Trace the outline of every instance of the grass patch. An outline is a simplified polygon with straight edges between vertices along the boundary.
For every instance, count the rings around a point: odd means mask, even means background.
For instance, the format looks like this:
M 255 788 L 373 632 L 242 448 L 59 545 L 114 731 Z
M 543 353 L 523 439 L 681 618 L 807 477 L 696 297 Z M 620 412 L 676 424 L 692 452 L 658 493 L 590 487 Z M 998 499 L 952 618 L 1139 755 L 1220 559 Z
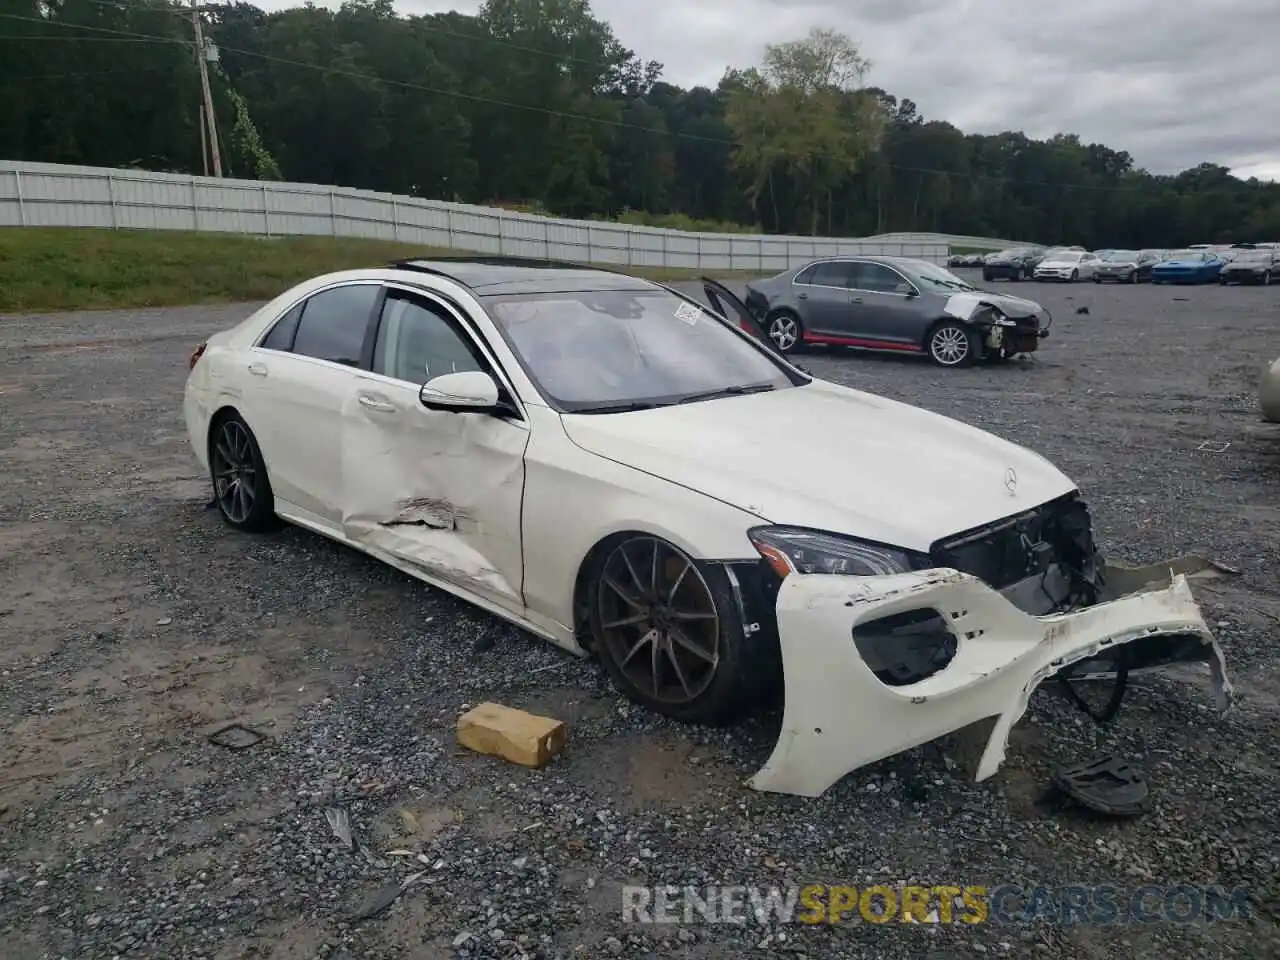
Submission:
M 383 265 L 395 258 L 461 252 L 383 241 L 352 238 L 303 237 L 265 238 L 231 234 L 83 228 L 0 228 L 0 312 L 13 313 L 151 307 L 268 300 L 298 282 L 330 271 Z M 701 271 L 683 269 L 613 267 L 633 275 L 668 281 L 696 279 Z

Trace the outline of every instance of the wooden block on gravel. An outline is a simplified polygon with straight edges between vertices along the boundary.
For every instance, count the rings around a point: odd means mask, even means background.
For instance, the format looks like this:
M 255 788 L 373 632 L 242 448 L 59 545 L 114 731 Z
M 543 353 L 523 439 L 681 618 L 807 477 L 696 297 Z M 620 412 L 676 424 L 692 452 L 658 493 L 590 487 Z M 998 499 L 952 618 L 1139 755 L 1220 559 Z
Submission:
M 548 763 L 564 746 L 567 736 L 567 728 L 563 722 L 487 701 L 475 707 L 460 717 L 457 724 L 457 741 L 463 746 L 478 753 L 497 756 L 526 767 L 539 768 Z

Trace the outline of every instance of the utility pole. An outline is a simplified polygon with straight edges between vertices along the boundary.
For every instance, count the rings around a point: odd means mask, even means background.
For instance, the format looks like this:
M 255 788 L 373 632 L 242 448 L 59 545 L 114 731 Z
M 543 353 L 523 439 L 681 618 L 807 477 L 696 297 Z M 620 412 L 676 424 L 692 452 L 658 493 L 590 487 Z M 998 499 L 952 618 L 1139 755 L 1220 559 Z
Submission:
M 208 75 L 205 44 L 200 16 L 199 0 L 192 0 L 192 17 L 198 66 L 202 90 L 204 114 L 207 125 L 210 151 L 212 155 L 214 176 L 220 179 L 223 175 L 214 109 Z

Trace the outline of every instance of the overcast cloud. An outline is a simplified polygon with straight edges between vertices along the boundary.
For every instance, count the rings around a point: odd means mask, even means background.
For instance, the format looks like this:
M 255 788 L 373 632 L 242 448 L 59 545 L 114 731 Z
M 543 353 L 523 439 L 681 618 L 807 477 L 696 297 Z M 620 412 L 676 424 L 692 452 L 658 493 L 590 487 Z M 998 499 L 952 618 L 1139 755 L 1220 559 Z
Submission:
M 642 57 L 663 62 L 665 79 L 683 85 L 716 85 L 726 65 L 747 66 L 759 63 L 766 44 L 801 37 L 814 25 L 839 29 L 857 41 L 873 64 L 869 83 L 915 101 L 926 119 L 947 120 L 967 132 L 990 133 L 1013 129 L 1038 138 L 1065 131 L 1130 153 L 1138 164 L 1156 173 L 1175 172 L 1202 162 L 1221 163 L 1240 175 L 1280 180 L 1280 89 L 1275 38 L 1280 37 L 1280 0 L 1075 0 L 1069 3 L 1037 3 L 1026 0 L 665 0 L 593 0 L 595 15 L 609 22 L 622 42 Z M 416 14 L 452 9 L 473 14 L 479 1 L 396 0 L 401 13 Z M 286 0 L 258 0 L 267 10 L 294 5 Z

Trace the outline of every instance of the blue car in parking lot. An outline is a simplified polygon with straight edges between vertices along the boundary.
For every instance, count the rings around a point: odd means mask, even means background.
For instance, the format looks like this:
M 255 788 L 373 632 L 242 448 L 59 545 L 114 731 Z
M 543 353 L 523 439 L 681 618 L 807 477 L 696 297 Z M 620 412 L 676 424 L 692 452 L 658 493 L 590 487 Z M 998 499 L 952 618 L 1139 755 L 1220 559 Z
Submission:
M 1185 249 L 1168 254 L 1153 266 L 1151 272 L 1152 282 L 1156 284 L 1163 283 L 1200 284 L 1217 282 L 1219 274 L 1226 262 L 1221 256 L 1209 250 Z

